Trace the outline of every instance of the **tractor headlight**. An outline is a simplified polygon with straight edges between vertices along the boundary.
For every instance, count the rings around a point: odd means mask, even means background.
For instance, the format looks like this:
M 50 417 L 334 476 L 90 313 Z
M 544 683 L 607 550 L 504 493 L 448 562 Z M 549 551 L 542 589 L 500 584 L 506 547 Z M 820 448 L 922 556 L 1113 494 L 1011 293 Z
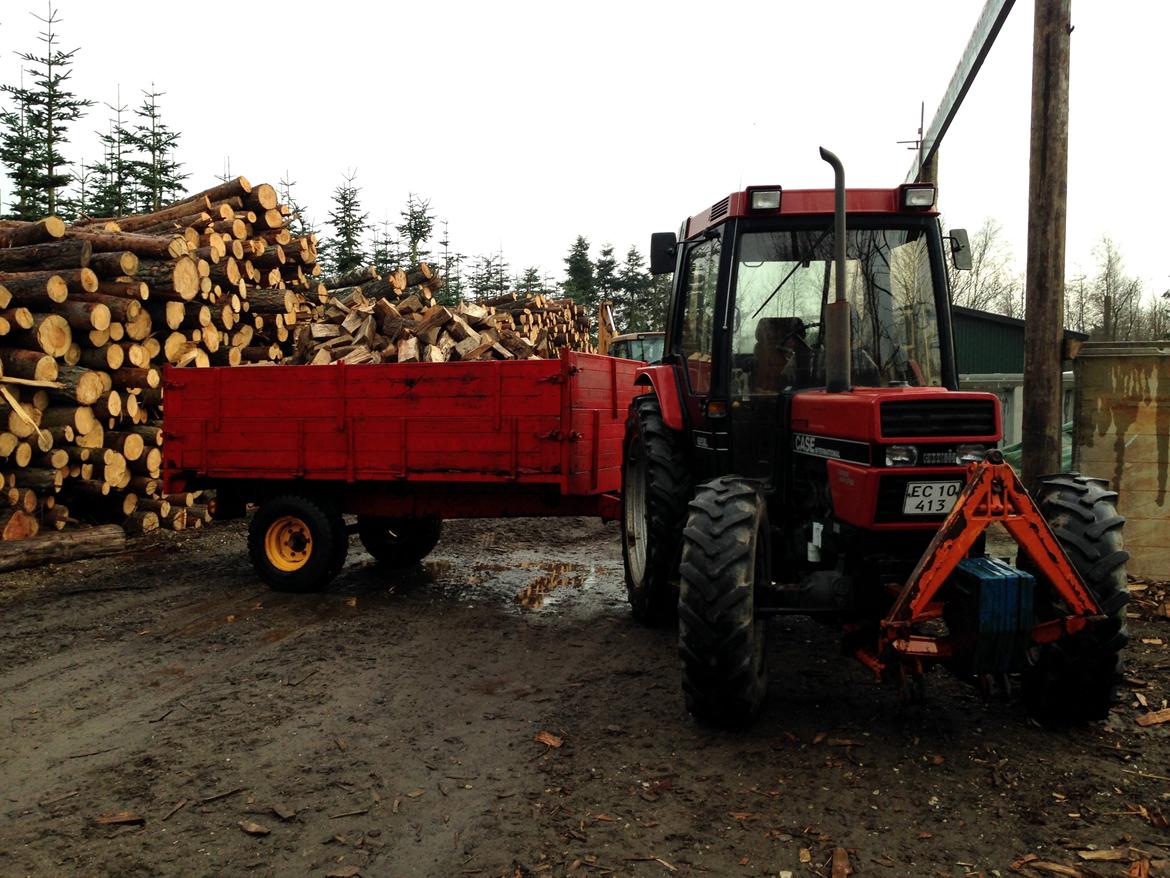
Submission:
M 956 447 L 956 463 L 963 465 L 978 462 L 982 462 L 986 456 L 987 450 L 985 444 L 961 444 Z
M 911 445 L 894 445 L 886 448 L 885 456 L 886 466 L 913 466 L 917 464 L 918 460 L 918 451 L 916 447 Z

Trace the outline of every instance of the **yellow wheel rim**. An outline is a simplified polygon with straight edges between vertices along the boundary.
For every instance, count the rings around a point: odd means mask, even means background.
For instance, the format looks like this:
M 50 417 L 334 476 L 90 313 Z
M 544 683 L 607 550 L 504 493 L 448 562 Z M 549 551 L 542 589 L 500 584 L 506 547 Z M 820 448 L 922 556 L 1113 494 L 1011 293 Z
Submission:
M 265 550 L 268 561 L 277 569 L 283 572 L 293 572 L 299 570 L 308 562 L 313 550 L 313 540 L 308 526 L 300 519 L 294 516 L 283 516 L 270 525 L 265 536 Z

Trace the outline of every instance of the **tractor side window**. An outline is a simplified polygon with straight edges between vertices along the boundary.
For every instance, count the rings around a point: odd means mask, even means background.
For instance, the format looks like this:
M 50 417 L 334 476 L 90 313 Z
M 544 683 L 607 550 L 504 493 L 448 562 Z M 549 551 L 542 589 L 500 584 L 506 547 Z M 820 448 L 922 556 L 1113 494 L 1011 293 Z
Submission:
M 711 239 L 689 249 L 684 272 L 684 284 L 682 292 L 684 301 L 679 349 L 686 362 L 689 381 L 692 392 L 699 396 L 709 393 L 711 380 L 711 361 L 715 316 L 715 299 L 721 248 L 720 239 Z

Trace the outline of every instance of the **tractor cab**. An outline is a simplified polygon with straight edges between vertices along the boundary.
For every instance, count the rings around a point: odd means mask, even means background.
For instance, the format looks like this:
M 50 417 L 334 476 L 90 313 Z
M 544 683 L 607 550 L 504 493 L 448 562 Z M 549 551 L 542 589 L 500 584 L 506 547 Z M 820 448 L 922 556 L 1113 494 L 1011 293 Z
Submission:
M 951 327 L 947 265 L 971 267 L 966 232 L 942 233 L 932 184 L 907 184 L 891 189 L 846 189 L 840 161 L 822 150 L 837 174 L 836 188 L 815 190 L 761 185 L 731 194 L 683 222 L 680 232 L 652 236 L 651 271 L 675 273 L 662 359 L 638 372 L 646 393 L 631 404 L 623 464 L 623 542 L 628 595 L 636 618 L 651 622 L 678 616 L 687 706 L 704 718 L 740 720 L 754 713 L 762 698 L 764 619 L 777 614 L 811 615 L 841 624 L 848 649 L 876 671 L 942 659 L 968 677 L 1022 672 L 1041 635 L 1037 626 L 1060 618 L 1079 631 L 1100 608 L 1069 566 L 1039 510 L 995 449 L 1002 436 L 1000 404 L 993 394 L 959 391 Z M 1024 535 L 1021 571 L 983 559 L 983 531 L 998 514 L 1007 530 Z M 1083 488 L 1117 540 L 1111 493 L 1069 477 L 1051 492 L 1061 503 Z M 984 483 L 996 485 L 995 513 L 976 511 L 974 494 Z M 1092 593 L 1125 589 L 1114 567 Z M 919 597 L 926 566 L 933 571 L 928 599 Z M 917 632 L 928 618 L 937 622 L 929 638 Z M 1105 652 L 1101 667 L 1116 665 L 1116 650 Z

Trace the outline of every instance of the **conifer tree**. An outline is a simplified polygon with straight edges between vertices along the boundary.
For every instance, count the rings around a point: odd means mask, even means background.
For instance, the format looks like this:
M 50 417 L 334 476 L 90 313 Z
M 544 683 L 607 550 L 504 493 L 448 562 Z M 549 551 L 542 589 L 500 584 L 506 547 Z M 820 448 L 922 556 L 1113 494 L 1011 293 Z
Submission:
M 394 234 L 388 217 L 380 223 L 372 239 L 370 261 L 382 276 L 400 267 L 403 261 L 400 243 Z
M 362 244 L 367 226 L 368 214 L 362 212 L 359 199 L 360 191 L 355 184 L 356 170 L 344 176 L 344 182 L 334 190 L 333 199 L 334 207 L 327 217 L 333 232 L 325 247 L 324 265 L 333 275 L 353 270 L 367 264 L 367 255 Z
M 434 225 L 434 216 L 430 209 L 430 201 L 410 193 L 406 207 L 400 212 L 403 222 L 395 228 L 404 244 L 404 254 L 412 267 L 422 261 L 426 261 L 430 251 L 423 246 L 430 238 Z
M 566 296 L 590 309 L 595 308 L 598 303 L 596 288 L 594 265 L 589 254 L 589 241 L 583 236 L 578 236 L 564 261 L 566 266 L 566 278 L 560 286 Z
M 629 250 L 617 278 L 618 291 L 615 298 L 615 318 L 621 332 L 660 330 L 664 327 L 666 302 L 653 291 L 653 279 L 646 269 L 643 258 L 637 248 L 632 246 Z
M 292 237 L 310 237 L 317 234 L 317 231 L 308 215 L 307 211 L 296 199 L 293 193 L 293 188 L 297 183 L 288 179 L 289 175 L 286 169 L 284 177 L 278 182 L 278 195 L 281 202 L 289 208 L 289 216 L 287 226 Z
M 157 210 L 183 193 L 182 181 L 188 176 L 181 172 L 181 165 L 175 156 L 179 133 L 171 130 L 161 119 L 157 100 L 165 93 L 154 91 L 153 82 L 150 90 L 143 90 L 143 103 L 135 111 L 137 121 L 126 137 L 129 146 L 139 153 L 131 165 L 133 176 L 133 195 L 140 211 L 149 213 Z
M 27 147 L 29 160 L 13 172 L 17 191 L 17 203 L 13 212 L 19 219 L 33 219 L 58 212 L 59 193 L 70 181 L 67 161 L 61 149 L 68 143 L 68 126 L 82 116 L 83 110 L 94 103 L 76 96 L 68 87 L 73 59 L 78 49 L 64 51 L 57 47 L 58 36 L 55 29 L 61 21 L 51 3 L 47 18 L 33 15 L 47 27 L 40 35 L 44 54 L 19 53 L 33 79 L 31 85 L 0 85 L 0 90 L 8 94 L 15 106 L 4 113 L 0 123 L 4 129 L 4 156 L 8 155 L 15 144 L 10 135 Z
M 526 269 L 524 273 L 516 278 L 514 286 L 517 293 L 526 296 L 531 296 L 539 294 L 544 291 L 544 285 L 539 268 L 534 266 Z
M 101 217 L 119 217 L 130 213 L 134 210 L 131 198 L 132 178 L 131 154 L 126 127 L 123 121 L 123 115 L 128 108 L 121 104 L 119 89 L 117 104 L 113 105 L 106 104 L 112 115 L 108 121 L 107 132 L 98 135 L 103 151 L 102 159 L 93 166 L 95 182 L 90 211 L 91 215 Z
M 12 183 L 8 215 L 14 218 L 37 218 L 35 185 L 36 169 L 33 137 L 30 131 L 28 120 L 28 94 L 24 89 L 22 69 L 21 86 L 13 90 L 4 87 L 12 97 L 13 106 L 0 112 L 0 160 L 7 169 L 7 173 Z
M 596 293 L 599 301 L 612 301 L 619 288 L 616 260 L 613 255 L 614 249 L 612 244 L 607 244 L 602 247 L 594 268 Z
M 462 272 L 462 267 L 466 255 L 451 251 L 448 220 L 442 220 L 442 238 L 438 243 L 441 248 L 444 281 L 444 285 L 438 292 L 436 297 L 438 302 L 445 305 L 455 305 L 462 299 L 465 293 L 465 284 Z

